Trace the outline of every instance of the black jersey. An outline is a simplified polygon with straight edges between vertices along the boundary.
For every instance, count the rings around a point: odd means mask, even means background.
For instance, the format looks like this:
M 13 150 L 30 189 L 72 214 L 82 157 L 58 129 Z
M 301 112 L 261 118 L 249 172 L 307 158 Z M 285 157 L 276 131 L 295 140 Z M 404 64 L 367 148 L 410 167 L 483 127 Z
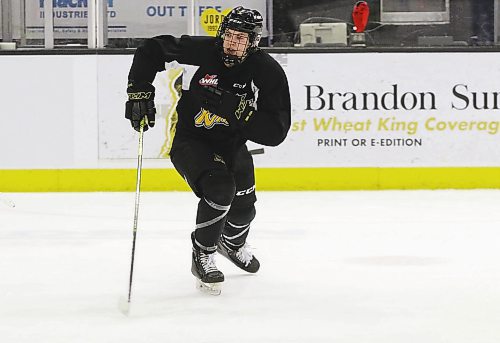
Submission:
M 177 105 L 178 119 L 175 135 L 202 140 L 218 149 L 229 149 L 234 151 L 248 140 L 265 145 L 274 146 L 279 144 L 285 139 L 291 123 L 291 111 L 289 90 L 286 76 L 280 65 L 264 51 L 258 50 L 250 55 L 243 63 L 230 67 L 224 66 L 220 53 L 216 48 L 215 37 L 182 36 L 181 38 L 165 35 L 149 39 L 137 49 L 129 75 L 129 80 L 153 82 L 157 72 L 164 70 L 166 62 L 176 61 L 180 64 L 191 66 L 194 73 L 184 75 L 182 95 Z M 240 129 L 231 126 L 228 121 L 214 113 L 211 113 L 203 109 L 200 89 L 204 86 L 215 86 L 215 85 L 239 95 L 245 95 L 247 100 L 252 100 L 256 111 L 247 125 Z

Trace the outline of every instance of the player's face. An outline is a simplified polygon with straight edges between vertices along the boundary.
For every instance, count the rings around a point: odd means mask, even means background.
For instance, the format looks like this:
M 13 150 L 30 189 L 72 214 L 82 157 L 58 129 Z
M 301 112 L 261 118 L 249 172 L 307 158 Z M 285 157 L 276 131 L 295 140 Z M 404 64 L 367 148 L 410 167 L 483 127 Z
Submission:
M 242 32 L 231 29 L 227 29 L 224 35 L 223 48 L 225 54 L 238 57 L 242 57 L 245 53 L 248 47 L 249 43 L 249 34 L 245 32 Z

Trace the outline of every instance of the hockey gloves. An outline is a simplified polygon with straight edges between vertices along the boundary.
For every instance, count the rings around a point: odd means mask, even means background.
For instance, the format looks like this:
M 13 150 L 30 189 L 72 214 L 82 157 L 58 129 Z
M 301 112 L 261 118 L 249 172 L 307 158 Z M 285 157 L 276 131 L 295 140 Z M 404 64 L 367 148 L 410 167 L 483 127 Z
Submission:
M 232 93 L 217 86 L 202 86 L 202 106 L 209 111 L 227 120 L 233 126 L 239 128 L 245 125 L 249 122 L 256 110 L 251 104 L 251 101 L 246 99 L 246 94 L 240 95 Z
M 155 115 L 156 111 L 154 102 L 155 90 L 154 86 L 147 82 L 139 82 L 129 81 L 127 90 L 128 98 L 126 105 L 125 118 L 130 120 L 132 126 L 136 131 L 140 131 L 141 121 L 144 121 L 144 126 L 143 130 L 147 131 L 149 127 L 154 127 L 155 123 Z

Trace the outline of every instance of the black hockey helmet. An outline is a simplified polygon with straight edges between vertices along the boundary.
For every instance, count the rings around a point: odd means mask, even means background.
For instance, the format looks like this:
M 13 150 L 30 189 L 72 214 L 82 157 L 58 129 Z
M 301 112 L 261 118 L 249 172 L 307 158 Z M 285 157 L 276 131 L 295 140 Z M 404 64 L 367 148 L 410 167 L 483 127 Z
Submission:
M 220 25 L 216 37 L 216 43 L 222 55 L 223 61 L 229 65 L 241 63 L 252 53 L 258 49 L 258 45 L 262 34 L 263 18 L 261 14 L 256 10 L 249 9 L 238 6 L 232 10 L 225 16 Z M 245 51 L 241 57 L 225 54 L 223 46 L 224 40 L 224 35 L 227 29 L 232 29 L 236 31 L 249 33 L 249 43 Z

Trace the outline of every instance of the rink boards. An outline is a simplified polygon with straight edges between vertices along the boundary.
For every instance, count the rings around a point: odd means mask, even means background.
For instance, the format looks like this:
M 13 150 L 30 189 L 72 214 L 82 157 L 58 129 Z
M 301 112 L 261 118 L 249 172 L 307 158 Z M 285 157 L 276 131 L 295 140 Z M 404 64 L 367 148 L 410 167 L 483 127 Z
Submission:
M 286 141 L 277 148 L 265 148 L 265 154 L 254 156 L 258 189 L 263 190 L 403 189 L 468 188 L 500 188 L 500 92 L 496 79 L 500 79 L 499 52 L 427 53 L 331 53 L 313 54 L 299 53 L 274 55 L 286 72 L 289 82 L 292 101 L 292 127 Z M 0 165 L 0 191 L 122 191 L 135 189 L 137 136 L 123 117 L 126 78 L 133 55 L 54 55 L 28 56 L 22 55 L 0 56 L 1 94 L 7 101 L 3 103 L 0 118 L 8 130 L 3 130 L 0 139 L 2 158 Z M 169 129 L 177 100 L 176 87 L 184 66 L 174 66 L 156 77 L 158 119 L 156 127 L 145 134 L 143 190 L 187 190 L 185 183 L 176 173 L 167 157 L 171 137 Z M 249 148 L 260 147 L 250 143 Z
M 256 181 L 258 190 L 370 190 L 393 189 L 462 189 L 485 188 L 500 188 L 500 168 L 256 168 Z M 136 169 L 65 169 L 63 170 L 0 170 L 0 189 L 5 192 L 102 191 L 135 191 Z M 145 191 L 185 191 L 190 190 L 182 178 L 172 169 L 144 169 L 141 189 Z

